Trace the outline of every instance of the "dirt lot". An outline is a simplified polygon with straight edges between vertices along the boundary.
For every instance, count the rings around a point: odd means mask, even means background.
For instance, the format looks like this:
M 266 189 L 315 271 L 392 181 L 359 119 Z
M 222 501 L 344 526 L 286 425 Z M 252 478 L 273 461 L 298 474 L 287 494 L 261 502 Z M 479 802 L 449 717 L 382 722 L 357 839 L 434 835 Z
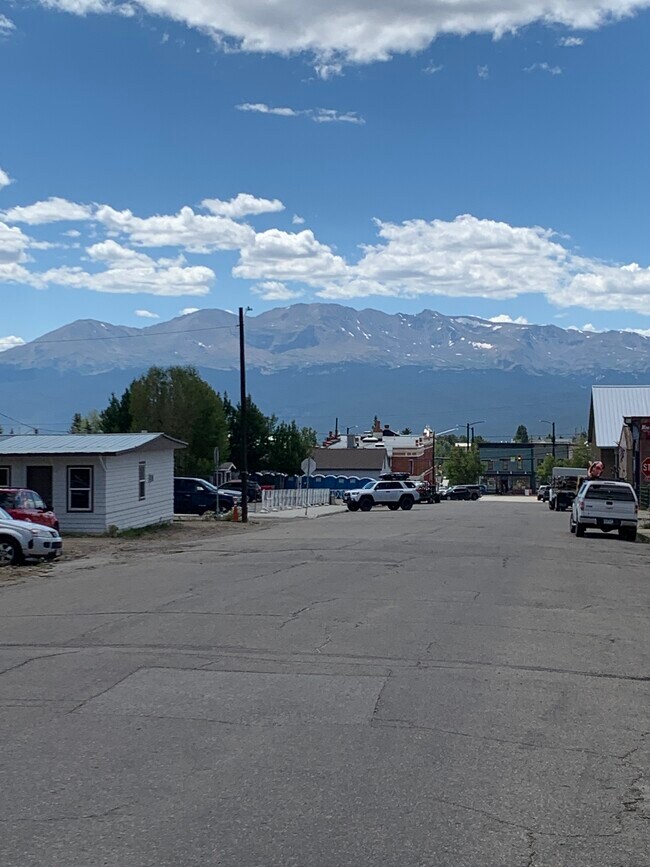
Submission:
M 240 524 L 190 519 L 176 521 L 170 525 L 137 531 L 130 531 L 113 538 L 106 536 L 64 536 L 63 555 L 54 564 L 38 562 L 16 567 L 7 567 L 0 569 L 0 585 L 21 582 L 31 577 L 47 577 L 59 564 L 83 560 L 96 563 L 144 557 L 153 552 L 177 552 L 183 550 L 184 545 L 219 536 L 245 532 L 261 528 L 253 520 L 246 528 Z

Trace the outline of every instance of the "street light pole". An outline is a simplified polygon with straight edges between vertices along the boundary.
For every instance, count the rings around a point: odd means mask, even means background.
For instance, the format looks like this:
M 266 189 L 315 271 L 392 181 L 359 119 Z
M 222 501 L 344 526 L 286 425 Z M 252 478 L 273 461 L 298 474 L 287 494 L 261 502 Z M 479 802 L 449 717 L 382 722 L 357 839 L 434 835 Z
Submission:
M 469 451 L 470 445 L 470 429 L 471 427 L 472 438 L 472 442 L 474 437 L 474 426 L 480 424 L 485 423 L 485 420 L 476 420 L 478 421 L 467 422 L 467 448 Z
M 548 424 L 552 426 L 552 455 L 554 459 L 556 456 L 556 422 L 547 420 L 540 419 L 540 422 Z

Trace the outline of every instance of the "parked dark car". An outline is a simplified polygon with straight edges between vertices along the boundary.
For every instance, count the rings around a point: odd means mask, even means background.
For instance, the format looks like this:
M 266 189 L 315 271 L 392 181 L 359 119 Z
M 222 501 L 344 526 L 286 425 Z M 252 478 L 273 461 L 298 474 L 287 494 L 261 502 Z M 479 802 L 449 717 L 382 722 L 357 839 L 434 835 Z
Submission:
M 174 477 L 174 513 L 179 514 L 194 514 L 201 515 L 208 511 L 217 511 L 217 488 L 209 482 L 199 478 L 185 477 Z M 220 512 L 230 511 L 238 498 L 232 495 L 219 492 L 218 505 Z
M 247 485 L 248 497 L 248 502 L 262 502 L 262 488 L 257 482 L 249 480 Z M 227 493 L 233 493 L 241 498 L 242 490 L 242 483 L 240 479 L 236 479 L 219 485 L 219 491 L 223 490 Z
M 477 490 L 478 486 L 465 486 L 460 485 L 449 488 L 443 495 L 442 498 L 446 500 L 478 500 L 480 496 L 480 491 Z

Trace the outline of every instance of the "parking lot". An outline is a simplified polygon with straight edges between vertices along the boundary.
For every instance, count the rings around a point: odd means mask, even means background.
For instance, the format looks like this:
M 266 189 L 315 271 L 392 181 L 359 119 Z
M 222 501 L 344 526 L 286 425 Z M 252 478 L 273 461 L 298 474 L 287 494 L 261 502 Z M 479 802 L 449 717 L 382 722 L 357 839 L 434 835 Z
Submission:
M 80 559 L 16 585 L 0 587 L 0 721 L 3 743 L 0 862 L 5 867 L 90 867 L 114 863 L 123 867 L 321 865 L 413 867 L 582 867 L 648 867 L 648 792 L 650 548 L 598 535 L 576 540 L 568 531 L 568 515 L 552 513 L 535 499 L 495 498 L 418 507 L 410 512 L 336 513 L 320 520 L 269 520 L 241 533 L 214 535 L 180 548 L 100 562 Z

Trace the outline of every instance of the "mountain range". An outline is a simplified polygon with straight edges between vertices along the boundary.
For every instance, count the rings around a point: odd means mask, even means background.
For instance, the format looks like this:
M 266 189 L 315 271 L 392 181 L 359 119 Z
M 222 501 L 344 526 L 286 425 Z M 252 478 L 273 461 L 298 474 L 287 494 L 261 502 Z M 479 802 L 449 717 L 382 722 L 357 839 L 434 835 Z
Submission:
M 484 418 L 492 434 L 507 434 L 520 421 L 535 429 L 541 416 L 555 419 L 568 430 L 585 426 L 589 386 L 595 382 L 634 383 L 650 379 L 650 339 L 634 332 L 609 331 L 598 333 L 541 325 L 489 321 L 474 317 L 449 317 L 428 309 L 414 315 L 384 313 L 373 309 L 357 310 L 337 304 L 298 304 L 247 317 L 245 335 L 249 383 L 254 398 L 264 410 L 327 431 L 338 415 L 345 426 L 367 426 L 375 413 L 395 425 L 452 427 L 469 417 Z M 239 362 L 238 318 L 232 312 L 209 308 L 140 329 L 91 320 L 78 320 L 0 355 L 0 409 L 6 415 L 53 428 L 68 423 L 73 412 L 105 407 L 110 391 L 118 391 L 150 365 L 193 364 L 219 390 L 236 394 Z

